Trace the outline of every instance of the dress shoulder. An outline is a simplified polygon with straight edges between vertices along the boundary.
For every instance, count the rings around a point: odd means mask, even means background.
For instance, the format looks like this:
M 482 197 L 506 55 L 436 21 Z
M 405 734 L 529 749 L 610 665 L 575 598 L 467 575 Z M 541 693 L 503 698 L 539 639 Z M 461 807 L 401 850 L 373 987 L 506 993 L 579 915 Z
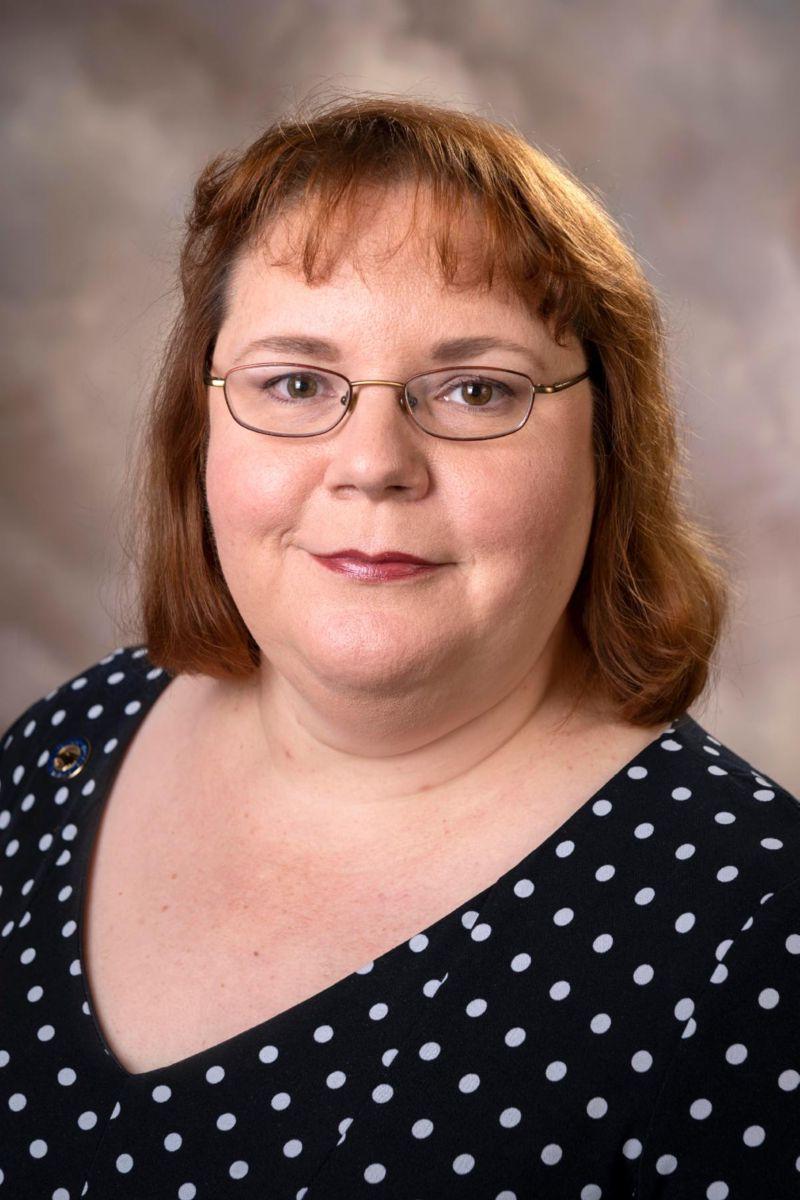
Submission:
M 0 928 L 4 937 L 24 914 L 30 895 L 50 868 L 69 862 L 69 845 L 78 830 L 76 825 L 97 787 L 97 772 L 122 736 L 129 736 L 136 722 L 141 720 L 170 675 L 150 662 L 145 646 L 124 646 L 87 667 L 26 707 L 12 722 L 0 738 Z

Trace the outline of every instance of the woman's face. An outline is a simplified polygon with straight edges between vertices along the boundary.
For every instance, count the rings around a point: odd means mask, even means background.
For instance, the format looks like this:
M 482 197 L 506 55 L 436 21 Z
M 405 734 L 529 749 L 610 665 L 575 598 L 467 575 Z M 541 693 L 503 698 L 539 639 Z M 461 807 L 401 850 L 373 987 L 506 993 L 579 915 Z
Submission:
M 333 432 L 313 438 L 279 438 L 252 432 L 233 421 L 220 389 L 209 388 L 210 428 L 206 476 L 207 503 L 224 576 L 238 609 L 262 652 L 262 662 L 316 703 L 371 704 L 377 733 L 382 719 L 416 728 L 421 719 L 452 726 L 496 703 L 537 669 L 549 675 L 565 630 L 565 610 L 584 559 L 593 512 L 592 400 L 588 380 L 557 395 L 539 395 L 524 429 L 494 440 L 453 442 L 429 436 L 399 407 L 397 389 L 371 385 L 360 390 L 356 407 Z M 263 249 L 242 255 L 230 281 L 227 312 L 216 344 L 212 368 L 218 376 L 243 363 L 301 361 L 337 370 L 352 379 L 403 380 L 443 365 L 482 364 L 522 371 L 541 384 L 567 379 L 585 370 L 586 360 L 577 339 L 559 348 L 542 323 L 507 293 L 447 289 L 430 266 L 416 234 L 395 255 L 370 265 L 369 255 L 395 245 L 410 219 L 409 194 L 397 188 L 366 218 L 359 235 L 359 274 L 344 260 L 326 283 L 309 287 L 295 270 L 272 265 Z M 345 548 L 402 551 L 444 564 L 430 574 L 377 584 L 330 571 L 312 557 Z M 496 347 L 435 361 L 431 352 L 439 341 L 475 337 L 519 342 L 525 350 Z M 327 354 L 250 347 L 252 342 L 277 336 L 323 339 L 332 345 Z M 293 226 L 285 219 L 272 230 L 281 252 Z

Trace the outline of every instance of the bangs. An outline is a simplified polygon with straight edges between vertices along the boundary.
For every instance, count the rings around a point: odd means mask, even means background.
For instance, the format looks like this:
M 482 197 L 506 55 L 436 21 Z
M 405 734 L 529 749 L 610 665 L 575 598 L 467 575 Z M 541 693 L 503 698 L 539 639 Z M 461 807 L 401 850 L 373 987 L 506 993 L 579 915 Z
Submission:
M 396 167 L 392 172 L 353 173 L 343 181 L 340 165 L 327 163 L 314 174 L 281 189 L 279 177 L 257 207 L 248 244 L 263 251 L 272 265 L 295 270 L 310 287 L 327 281 L 340 263 L 347 260 L 360 276 L 367 260 L 372 267 L 390 259 L 412 238 L 416 238 L 424 260 L 446 289 L 488 292 L 493 289 L 514 297 L 548 324 L 557 341 L 576 323 L 577 313 L 573 295 L 555 269 L 555 255 L 540 234 L 531 215 L 500 186 L 490 193 L 453 177 L 430 177 L 409 167 Z M 394 191 L 409 191 L 408 225 L 382 252 L 363 254 L 364 230 Z M 276 224 L 288 217 L 280 247 L 275 244 Z

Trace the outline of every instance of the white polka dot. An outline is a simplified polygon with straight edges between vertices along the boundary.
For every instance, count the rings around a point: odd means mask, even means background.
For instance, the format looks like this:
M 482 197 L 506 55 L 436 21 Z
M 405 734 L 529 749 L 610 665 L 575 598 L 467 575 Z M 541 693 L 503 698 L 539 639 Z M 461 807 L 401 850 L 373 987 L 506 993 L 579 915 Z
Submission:
M 725 1056 L 727 1062 L 732 1065 L 738 1065 L 746 1060 L 748 1052 L 746 1047 L 740 1043 L 735 1043 L 727 1048 Z
M 554 1165 L 560 1161 L 563 1152 L 560 1146 L 554 1143 L 545 1146 L 540 1154 L 541 1161 L 547 1165 Z
M 661 1175 L 665 1175 L 673 1173 L 677 1166 L 677 1160 L 675 1156 L 670 1154 L 666 1154 L 659 1157 L 656 1162 L 656 1171 Z
M 457 1156 L 452 1165 L 454 1172 L 459 1175 L 465 1175 L 472 1171 L 475 1165 L 475 1160 L 473 1156 L 467 1153 L 462 1153 Z
M 181 1147 L 183 1141 L 182 1136 L 178 1133 L 173 1131 L 167 1134 L 163 1142 L 164 1148 L 168 1151 L 175 1151 Z
M 211 1067 L 206 1071 L 205 1076 L 206 1081 L 211 1084 L 217 1084 L 225 1077 L 225 1071 L 223 1067 L 219 1065 L 216 1065 Z
M 778 1084 L 781 1089 L 785 1091 L 792 1091 L 797 1089 L 800 1084 L 800 1073 L 794 1069 L 789 1069 L 782 1072 L 778 1079 Z
M 383 1181 L 386 1176 L 386 1167 L 379 1163 L 372 1163 L 364 1171 L 364 1178 L 367 1183 L 378 1183 Z
M 134 1160 L 131 1155 L 127 1153 L 123 1153 L 118 1156 L 116 1160 L 116 1169 L 121 1173 L 127 1173 L 132 1169 Z
M 760 1146 L 765 1141 L 765 1131 L 763 1127 L 759 1125 L 753 1125 L 744 1130 L 743 1138 L 744 1144 L 750 1147 Z
M 515 1107 L 510 1107 L 502 1111 L 499 1118 L 499 1123 L 505 1128 L 512 1128 L 520 1123 L 522 1115 L 520 1110 Z
M 487 1009 L 487 1003 L 484 999 L 476 998 L 468 1003 L 465 1010 L 470 1017 L 477 1017 L 483 1015 Z
M 692 1117 L 697 1120 L 704 1120 L 709 1116 L 712 1111 L 712 1103 L 706 1098 L 697 1098 L 691 1105 L 689 1110 Z
M 639 1050 L 631 1057 L 631 1067 L 638 1073 L 643 1073 L 647 1071 L 652 1067 L 653 1059 L 651 1053 L 645 1050 Z
M 433 1129 L 433 1123 L 428 1119 L 418 1119 L 413 1125 L 411 1130 L 412 1136 L 418 1139 L 426 1138 L 430 1135 Z
M 727 1185 L 724 1181 L 719 1180 L 711 1183 L 706 1191 L 706 1200 L 726 1200 L 729 1196 L 729 1189 Z
M 642 766 L 632 766 L 628 768 L 627 773 L 628 777 L 638 780 L 646 777 L 648 773 L 646 768 Z
M 776 989 L 769 987 L 764 989 L 759 993 L 758 1002 L 761 1007 L 768 1010 L 774 1008 L 779 1002 L 780 996 Z
M 229 1166 L 229 1174 L 231 1178 L 238 1179 L 244 1178 L 247 1174 L 249 1170 L 249 1164 L 243 1160 L 236 1160 Z
M 474 1092 L 480 1087 L 480 1077 L 475 1073 L 468 1073 L 459 1080 L 458 1087 L 461 1092 L 467 1094 Z

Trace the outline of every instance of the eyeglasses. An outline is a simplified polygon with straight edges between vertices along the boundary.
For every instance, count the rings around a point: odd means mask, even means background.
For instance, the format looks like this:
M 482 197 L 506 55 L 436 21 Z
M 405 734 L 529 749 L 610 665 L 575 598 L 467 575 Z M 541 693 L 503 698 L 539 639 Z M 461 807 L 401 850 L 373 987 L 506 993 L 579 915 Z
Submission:
M 524 373 L 485 366 L 447 367 L 418 375 L 404 383 L 381 380 L 352 381 L 339 373 L 307 364 L 270 363 L 234 366 L 222 378 L 206 373 L 206 385 L 222 388 L 229 411 L 238 423 L 252 431 L 278 437 L 310 437 L 324 434 L 336 427 L 353 407 L 357 389 L 369 384 L 400 389 L 398 403 L 425 433 L 448 440 L 484 440 L 506 436 L 521 429 L 529 418 L 536 395 L 560 392 L 588 378 L 589 370 L 562 382 L 546 385 L 536 384 Z

